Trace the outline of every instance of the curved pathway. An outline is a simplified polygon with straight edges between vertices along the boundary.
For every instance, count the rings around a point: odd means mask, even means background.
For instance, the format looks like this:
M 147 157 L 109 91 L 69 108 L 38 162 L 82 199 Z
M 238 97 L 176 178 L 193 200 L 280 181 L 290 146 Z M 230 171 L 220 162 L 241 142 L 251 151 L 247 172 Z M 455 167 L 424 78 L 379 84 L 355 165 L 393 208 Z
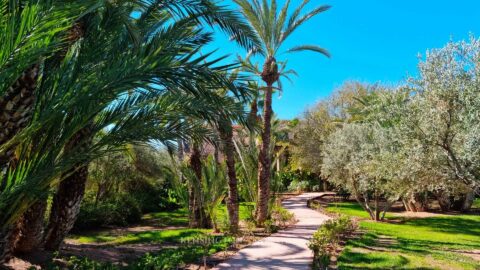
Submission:
M 313 254 L 308 248 L 307 244 L 312 235 L 325 220 L 329 219 L 329 217 L 307 207 L 307 200 L 311 198 L 318 197 L 327 193 L 307 193 L 284 200 L 282 204 L 288 210 L 293 213 L 298 221 L 293 227 L 271 235 L 241 250 L 231 258 L 220 264 L 215 269 L 219 270 L 230 269 L 254 270 L 261 269 L 276 269 L 288 270 L 293 269 L 297 270 L 306 269 L 311 269 L 310 265 L 313 260 Z

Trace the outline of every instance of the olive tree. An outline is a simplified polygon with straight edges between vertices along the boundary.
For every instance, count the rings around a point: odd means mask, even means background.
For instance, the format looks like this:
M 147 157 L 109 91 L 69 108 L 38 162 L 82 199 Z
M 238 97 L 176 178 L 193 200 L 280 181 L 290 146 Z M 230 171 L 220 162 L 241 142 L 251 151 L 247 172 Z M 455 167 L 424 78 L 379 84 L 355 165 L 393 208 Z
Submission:
M 437 179 L 442 179 L 444 184 L 449 188 L 441 188 L 437 190 L 440 194 L 439 201 L 444 201 L 446 196 L 464 196 L 461 210 L 467 210 L 473 201 L 474 191 L 478 189 L 480 182 L 480 124 L 478 120 L 480 112 L 480 40 L 471 37 L 469 41 L 455 42 L 450 42 L 443 48 L 428 51 L 424 60 L 419 65 L 420 76 L 416 79 L 411 79 L 411 84 L 407 87 L 412 93 L 412 98 L 408 105 L 410 111 L 402 124 L 406 130 L 405 136 L 410 138 L 409 142 L 412 148 L 430 152 L 428 162 L 421 162 L 425 167 L 435 167 Z
M 366 123 L 347 123 L 341 128 L 331 134 L 325 148 L 325 155 L 323 161 L 323 169 L 322 173 L 329 176 L 329 181 L 348 190 L 362 207 L 370 215 L 371 219 L 378 221 L 384 218 L 385 213 L 396 199 L 393 190 L 395 178 L 390 178 L 381 165 L 383 160 L 385 151 L 392 146 L 388 139 L 389 131 L 376 124 Z M 381 201 L 386 198 L 386 202 Z

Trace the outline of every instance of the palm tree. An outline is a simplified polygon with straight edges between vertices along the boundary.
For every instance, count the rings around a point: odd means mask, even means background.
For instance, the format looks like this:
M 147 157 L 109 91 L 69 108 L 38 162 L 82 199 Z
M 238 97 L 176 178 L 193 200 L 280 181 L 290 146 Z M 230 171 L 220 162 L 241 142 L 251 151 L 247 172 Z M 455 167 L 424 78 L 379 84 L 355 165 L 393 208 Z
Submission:
M 70 48 L 59 66 L 42 75 L 31 123 L 0 145 L 0 153 L 3 154 L 14 147 L 17 155 L 18 165 L 2 173 L 0 193 L 0 237 L 9 241 L 0 241 L 0 260 L 5 258 L 12 234 L 12 225 L 50 189 L 75 174 L 90 161 L 108 152 L 117 150 L 129 142 L 143 142 L 151 140 L 170 141 L 178 138 L 189 139 L 203 133 L 201 128 L 184 122 L 185 116 L 202 118 L 216 113 L 220 108 L 225 109 L 209 90 L 220 85 L 234 88 L 218 71 L 227 71 L 229 66 L 211 68 L 218 60 L 208 61 L 210 54 L 200 57 L 196 54 L 202 46 L 211 40 L 211 34 L 204 32 L 199 19 L 213 25 L 217 24 L 247 47 L 253 41 L 244 34 L 249 32 L 246 25 L 238 21 L 238 16 L 207 1 L 182 1 L 186 6 L 178 8 L 178 12 L 173 12 L 167 3 L 160 5 L 155 1 L 151 2 L 139 1 L 139 6 L 132 5 L 131 1 L 119 2 L 115 4 L 126 3 L 125 8 L 121 9 L 109 2 L 93 18 L 94 31 Z M 7 67 L 0 72 L 0 93 L 2 98 L 19 69 L 25 70 L 43 56 L 48 58 L 55 49 L 49 49 L 50 45 L 39 42 L 40 37 L 50 42 L 56 34 L 67 29 L 74 20 L 62 9 L 48 11 L 55 16 L 48 21 L 25 19 L 35 30 L 39 29 L 50 34 L 33 32 L 31 47 L 13 50 L 22 52 L 19 63 L 9 63 L 7 58 L 11 43 L 7 42 L 14 38 L 13 34 L 2 29 L 14 29 L 15 20 L 1 18 L 0 66 Z M 74 193 L 65 203 L 58 203 L 62 207 L 70 207 L 79 196 Z M 143 13 L 139 19 L 131 18 L 132 9 L 140 6 Z M 93 135 L 76 140 L 76 136 L 86 129 Z M 72 218 L 68 218 L 66 226 L 59 226 L 60 233 L 55 235 L 64 235 Z M 189 14 L 175 22 L 171 21 L 182 12 Z M 58 31 L 51 30 L 52 26 L 63 25 Z M 178 7 L 178 3 L 170 2 L 171 7 Z M 128 19 L 126 24 L 117 18 Z M 67 25 L 58 24 L 58 18 Z M 24 15 L 13 13 L 12 17 Z M 67 192 L 61 197 L 72 195 Z M 7 6 L 7 0 L 0 4 Z M 205 86 L 205 80 L 212 84 Z M 90 144 L 91 137 L 97 137 Z M 73 9 L 77 14 L 80 9 Z
M 2 30 L 0 34 L 0 112 L 0 145 L 5 144 L 28 125 L 31 120 L 40 70 L 40 57 L 54 53 L 61 48 L 61 41 L 66 38 L 62 33 L 75 19 L 92 5 L 92 1 L 62 3 L 59 7 L 57 1 L 38 1 L 34 2 L 14 1 L 5 1 L 0 1 L 0 26 Z M 13 246 L 17 244 L 21 249 L 30 247 L 34 241 L 23 241 L 18 236 L 34 237 L 43 224 L 37 223 L 32 226 L 25 226 L 24 221 L 43 217 L 44 209 L 43 202 L 28 210 L 16 226 L 15 233 L 0 234 L 0 239 L 4 237 L 9 238 L 9 241 L 0 241 L 0 258 L 5 257 L 12 249 L 5 249 L 3 244 Z M 13 145 L 0 152 L 0 170 L 13 170 L 18 165 L 19 161 L 14 153 L 17 148 Z M 0 173 L 0 178 L 5 176 Z
M 258 172 L 258 192 L 259 202 L 256 209 L 256 216 L 257 222 L 261 225 L 266 220 L 268 213 L 268 206 L 270 177 L 271 159 L 269 154 L 272 111 L 272 95 L 275 83 L 279 83 L 280 76 L 284 75 L 281 71 L 284 67 L 279 68 L 279 64 L 276 58 L 284 43 L 298 27 L 315 16 L 329 9 L 331 6 L 325 5 L 316 8 L 302 15 L 302 11 L 310 1 L 305 0 L 288 16 L 290 0 L 287 0 L 281 10 L 277 10 L 277 5 L 276 0 L 265 1 L 253 0 L 235 0 L 244 16 L 254 30 L 261 42 L 261 46 L 254 48 L 251 54 L 258 54 L 264 59 L 263 63 L 263 67 L 261 71 L 256 72 L 266 84 L 264 91 L 264 99 L 263 124 L 261 136 L 262 141 L 259 155 Z M 299 45 L 287 50 L 286 52 L 312 51 L 330 57 L 328 51 L 315 45 Z M 288 71 L 285 73 L 290 73 L 293 71 Z

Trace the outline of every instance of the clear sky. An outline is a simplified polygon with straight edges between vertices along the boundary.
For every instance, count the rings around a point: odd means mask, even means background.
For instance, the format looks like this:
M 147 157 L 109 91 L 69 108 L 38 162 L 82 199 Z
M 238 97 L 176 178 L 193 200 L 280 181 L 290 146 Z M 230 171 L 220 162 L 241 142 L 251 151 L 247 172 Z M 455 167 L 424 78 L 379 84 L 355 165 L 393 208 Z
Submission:
M 467 39 L 470 33 L 480 36 L 480 0 L 324 0 L 312 0 L 309 8 L 322 4 L 328 4 L 332 6 L 330 10 L 317 16 L 299 28 L 286 45 L 285 49 L 297 44 L 317 44 L 329 50 L 333 58 L 328 59 L 319 54 L 304 52 L 295 54 L 281 55 L 280 59 L 288 57 L 288 66 L 298 71 L 299 77 L 293 77 L 293 84 L 287 81 L 283 81 L 284 91 L 281 98 L 273 98 L 274 110 L 281 119 L 290 119 L 300 115 L 306 107 L 327 96 L 337 87 L 347 80 L 357 80 L 374 83 L 379 81 L 389 84 L 394 84 L 403 80 L 409 75 L 415 75 L 419 54 L 424 54 L 427 49 L 441 47 L 450 40 L 458 40 Z M 219 36 L 212 46 L 218 47 L 221 54 L 245 54 L 236 45 Z M 292 0 L 292 6 L 296 6 L 302 0 Z M 282 5 L 284 0 L 277 0 Z

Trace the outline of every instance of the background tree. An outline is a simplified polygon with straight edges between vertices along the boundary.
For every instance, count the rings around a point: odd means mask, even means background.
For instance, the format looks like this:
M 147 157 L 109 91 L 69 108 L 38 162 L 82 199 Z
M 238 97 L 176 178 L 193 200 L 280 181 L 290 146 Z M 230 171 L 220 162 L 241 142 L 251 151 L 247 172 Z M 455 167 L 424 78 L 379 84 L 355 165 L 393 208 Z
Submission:
M 285 42 L 298 27 L 316 15 L 329 9 L 331 7 L 326 5 L 318 7 L 302 15 L 304 7 L 311 1 L 305 0 L 288 16 L 290 1 L 288 0 L 279 11 L 275 0 L 261 2 L 257 0 L 235 0 L 235 2 L 240 8 L 242 13 L 255 32 L 261 42 L 261 44 L 253 49 L 251 53 L 259 55 L 263 61 L 263 69 L 260 71 L 251 64 L 249 70 L 257 70 L 257 73 L 266 85 L 264 89 L 264 99 L 263 124 L 261 136 L 262 142 L 260 148 L 258 164 L 258 192 L 259 202 L 256 208 L 256 218 L 258 223 L 262 225 L 268 216 L 268 202 L 270 194 L 269 188 L 270 184 L 271 159 L 269 154 L 270 144 L 272 112 L 272 94 L 274 90 L 274 84 L 279 82 L 280 76 L 292 71 L 284 71 L 285 65 L 279 65 L 276 58 Z M 317 52 L 329 57 L 329 53 L 324 49 L 314 45 L 300 45 L 287 50 L 287 52 L 310 51 Z

